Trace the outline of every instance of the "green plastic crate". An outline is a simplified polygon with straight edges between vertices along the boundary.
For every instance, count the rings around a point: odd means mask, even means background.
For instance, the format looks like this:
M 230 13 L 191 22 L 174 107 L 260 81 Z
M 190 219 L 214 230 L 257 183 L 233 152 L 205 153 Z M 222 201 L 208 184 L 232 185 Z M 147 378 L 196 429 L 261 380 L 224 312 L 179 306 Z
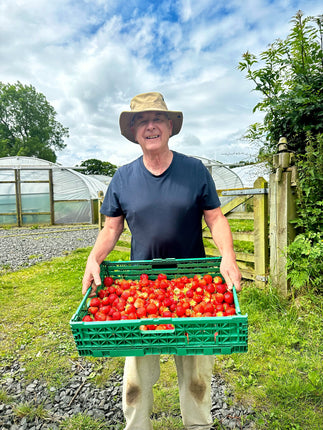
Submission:
M 72 331 L 78 351 L 81 356 L 107 357 L 128 356 L 138 356 L 162 354 L 189 355 L 218 355 L 247 352 L 248 346 L 248 316 L 241 313 L 235 288 L 233 288 L 234 299 L 237 315 L 222 317 L 180 318 L 164 318 L 94 322 L 82 322 L 83 316 L 87 314 L 89 300 L 90 288 L 70 321 Z M 176 259 L 133 261 L 104 261 L 101 265 L 101 279 L 109 275 L 114 278 L 139 279 L 140 274 L 147 273 L 151 279 L 155 279 L 159 273 L 165 273 L 169 279 L 185 276 L 191 277 L 197 274 L 204 274 L 208 273 L 215 276 L 220 274 L 219 270 L 221 258 L 188 259 Z M 140 325 L 150 325 L 153 324 L 173 324 L 174 330 L 146 331 L 140 330 Z

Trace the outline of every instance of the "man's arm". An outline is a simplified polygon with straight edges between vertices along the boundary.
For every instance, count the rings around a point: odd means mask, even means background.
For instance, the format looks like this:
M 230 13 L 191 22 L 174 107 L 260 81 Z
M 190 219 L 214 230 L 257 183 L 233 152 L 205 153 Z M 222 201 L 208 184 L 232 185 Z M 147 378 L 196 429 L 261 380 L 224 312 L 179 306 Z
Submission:
M 124 219 L 123 215 L 118 217 L 106 217 L 104 227 L 99 233 L 95 243 L 89 255 L 82 283 L 83 285 L 82 290 L 83 296 L 87 291 L 92 284 L 92 291 L 90 296 L 94 296 L 98 285 L 101 285 L 100 272 L 100 265 L 106 257 L 113 249 L 121 234 L 124 228 Z
M 233 242 L 231 230 L 229 224 L 220 207 L 210 210 L 204 210 L 204 215 L 205 221 L 212 235 L 213 240 L 219 250 L 222 257 L 220 268 L 221 273 L 230 289 L 231 289 L 233 284 L 238 292 L 241 290 L 241 274 L 236 262 L 236 258 L 233 247 Z

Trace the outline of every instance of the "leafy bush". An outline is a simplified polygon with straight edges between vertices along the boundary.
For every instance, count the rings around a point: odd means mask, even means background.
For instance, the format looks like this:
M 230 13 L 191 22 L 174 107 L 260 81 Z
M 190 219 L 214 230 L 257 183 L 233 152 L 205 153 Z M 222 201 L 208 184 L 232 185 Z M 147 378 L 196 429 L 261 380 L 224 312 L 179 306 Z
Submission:
M 323 277 L 322 270 L 323 250 L 322 214 L 323 198 L 323 133 L 314 138 L 308 133 L 307 138 L 305 155 L 299 156 L 298 163 L 299 181 L 297 205 L 297 218 L 294 223 L 299 232 L 294 242 L 288 248 L 288 260 L 287 265 L 289 278 L 293 287 L 299 290 L 305 287 L 309 287 L 318 292 L 323 293 Z
M 305 287 L 311 287 L 318 292 L 323 293 L 323 276 L 322 272 L 323 250 L 323 238 L 321 233 L 311 233 L 309 234 L 302 234 L 298 235 L 293 243 L 288 247 L 288 260 L 287 264 L 288 270 L 288 276 L 294 289 L 299 290 Z

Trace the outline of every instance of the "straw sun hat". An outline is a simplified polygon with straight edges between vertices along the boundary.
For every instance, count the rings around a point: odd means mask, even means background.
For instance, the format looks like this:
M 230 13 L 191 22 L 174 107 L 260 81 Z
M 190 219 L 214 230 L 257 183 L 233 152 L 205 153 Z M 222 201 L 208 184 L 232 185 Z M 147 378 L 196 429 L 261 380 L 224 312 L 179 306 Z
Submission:
M 161 93 L 155 92 L 150 92 L 137 95 L 131 100 L 130 107 L 131 111 L 125 111 L 120 114 L 119 122 L 121 133 L 124 136 L 129 140 L 136 143 L 135 138 L 131 129 L 134 116 L 138 113 L 150 111 L 165 112 L 168 118 L 172 121 L 173 127 L 172 134 L 171 136 L 178 134 L 182 126 L 183 118 L 182 112 L 178 111 L 169 111 L 163 97 Z

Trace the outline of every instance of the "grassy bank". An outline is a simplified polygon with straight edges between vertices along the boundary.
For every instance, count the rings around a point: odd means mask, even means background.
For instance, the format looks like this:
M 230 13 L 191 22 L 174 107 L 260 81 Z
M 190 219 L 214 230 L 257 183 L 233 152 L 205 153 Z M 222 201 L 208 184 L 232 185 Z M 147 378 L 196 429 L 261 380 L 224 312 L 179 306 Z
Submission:
M 317 297 L 303 296 L 291 301 L 279 297 L 278 293 L 268 287 L 264 290 L 255 289 L 253 284 L 246 284 L 239 296 L 242 311 L 249 314 L 249 353 L 217 357 L 215 372 L 220 372 L 232 387 L 238 401 L 251 406 L 257 411 L 256 429 L 301 429 L 318 430 L 323 428 L 322 395 L 322 308 Z M 89 249 L 75 251 L 70 255 L 26 269 L 3 275 L 0 279 L 0 320 L 2 324 L 0 355 L 0 365 L 5 366 L 18 358 L 23 365 L 26 379 L 43 379 L 51 386 L 60 386 L 70 377 L 72 364 L 78 356 L 68 322 L 81 300 L 81 282 Z M 182 428 L 180 420 L 172 417 L 179 412 L 176 371 L 173 361 L 165 356 L 161 364 L 161 377 L 155 388 L 155 412 L 163 411 L 167 414 L 162 421 L 154 421 L 154 430 L 176 430 Z M 85 358 L 95 363 L 93 382 L 99 386 L 116 370 L 122 372 L 123 358 L 103 359 Z M 71 429 L 104 429 L 104 425 L 88 417 L 79 416 L 68 419 L 62 428 Z M 129 259 L 129 254 L 115 251 L 111 255 L 112 260 Z M 9 402 L 6 393 L 0 392 L 0 402 Z

